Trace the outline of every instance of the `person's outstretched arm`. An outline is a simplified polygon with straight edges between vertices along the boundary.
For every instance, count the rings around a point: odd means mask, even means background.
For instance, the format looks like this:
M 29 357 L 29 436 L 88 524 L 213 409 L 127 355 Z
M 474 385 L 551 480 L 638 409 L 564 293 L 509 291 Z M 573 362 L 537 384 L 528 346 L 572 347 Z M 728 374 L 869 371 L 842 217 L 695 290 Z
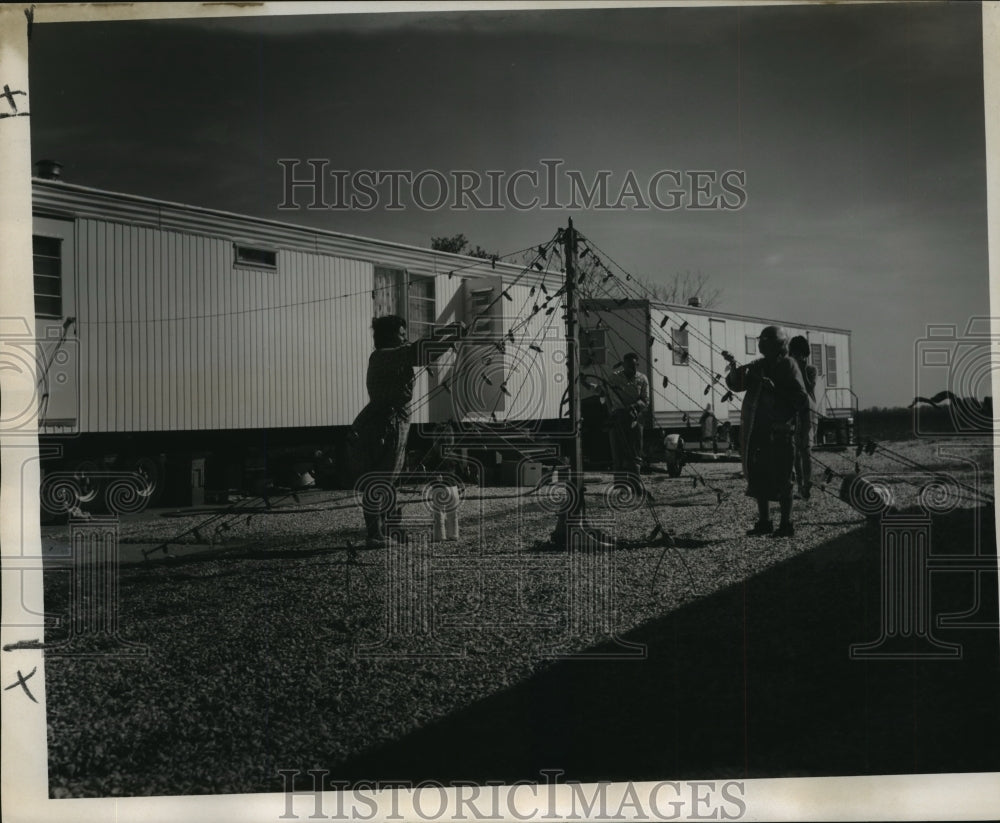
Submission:
M 419 365 L 425 363 L 434 358 L 442 355 L 455 342 L 464 338 L 468 334 L 468 329 L 465 323 L 460 320 L 434 330 L 428 335 L 409 344 L 413 365 Z

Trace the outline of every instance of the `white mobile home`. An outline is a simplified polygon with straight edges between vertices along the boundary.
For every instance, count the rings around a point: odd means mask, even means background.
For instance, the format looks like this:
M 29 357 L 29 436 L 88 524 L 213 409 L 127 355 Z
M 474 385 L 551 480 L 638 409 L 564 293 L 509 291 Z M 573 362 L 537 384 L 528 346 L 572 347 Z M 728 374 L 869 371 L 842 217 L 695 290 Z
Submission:
M 722 312 L 693 305 L 682 306 L 646 300 L 585 300 L 581 321 L 581 354 L 584 371 L 606 379 L 629 350 L 639 354 L 651 387 L 652 424 L 660 430 L 679 430 L 696 426 L 707 404 L 719 421 L 728 421 L 735 427 L 739 425 L 741 397 L 728 394 L 724 379 L 727 363 L 723 351 L 742 364 L 758 357 L 757 338 L 766 325 L 782 325 L 790 336 L 801 335 L 809 340 L 812 364 L 818 369 L 816 393 L 819 413 L 826 420 L 852 419 L 857 410 L 857 398 L 851 388 L 851 361 L 850 330 Z
M 543 284 L 554 293 L 562 275 L 513 265 L 78 186 L 55 180 L 35 179 L 33 186 L 36 333 L 43 376 L 39 429 L 79 465 L 111 461 L 150 466 L 156 456 L 179 449 L 193 453 L 225 442 L 246 442 L 246 433 L 267 433 L 268 444 L 314 429 L 338 430 L 348 426 L 367 401 L 365 371 L 372 344 L 370 325 L 372 316 L 394 312 L 407 318 L 411 338 L 454 320 L 474 321 L 474 339 L 420 374 L 414 394 L 414 421 L 556 419 L 562 389 L 550 391 L 549 373 L 564 350 L 558 315 L 542 313 L 516 328 L 523 351 L 511 344 L 502 352 L 494 341 L 506 339 Z
M 62 458 L 48 467 L 85 474 L 103 467 L 140 471 L 156 487 L 176 460 L 182 476 L 193 455 L 265 453 L 275 447 L 314 443 L 336 446 L 367 399 L 365 372 L 371 346 L 371 317 L 394 312 L 406 317 L 412 338 L 459 319 L 471 324 L 470 338 L 420 372 L 414 394 L 414 423 L 530 422 L 537 431 L 558 427 L 566 388 L 566 348 L 559 290 L 564 282 L 555 253 L 514 265 L 74 185 L 57 180 L 37 179 L 33 182 L 35 323 L 41 377 L 39 427 L 44 446 L 56 446 Z M 738 421 L 738 400 L 724 400 L 724 389 L 709 378 L 724 371 L 723 348 L 740 358 L 754 356 L 747 348 L 768 320 L 640 301 L 585 301 L 580 319 L 584 372 L 608 373 L 626 349 L 643 354 L 653 390 L 653 424 L 660 429 L 683 429 L 710 402 L 718 418 Z M 851 414 L 849 332 L 785 323 L 791 332 L 808 334 L 821 375 L 821 413 L 831 417 Z

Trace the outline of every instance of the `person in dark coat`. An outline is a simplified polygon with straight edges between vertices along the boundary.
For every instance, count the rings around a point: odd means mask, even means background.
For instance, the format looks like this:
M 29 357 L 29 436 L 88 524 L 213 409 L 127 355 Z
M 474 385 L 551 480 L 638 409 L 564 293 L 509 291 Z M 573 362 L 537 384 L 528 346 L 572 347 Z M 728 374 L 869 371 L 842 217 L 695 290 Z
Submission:
M 801 376 L 809 399 L 808 405 L 801 413 L 796 426 L 795 472 L 799 493 L 803 499 L 809 500 L 811 492 L 811 451 L 814 444 L 818 420 L 818 414 L 816 396 L 817 370 L 815 366 L 809 364 L 810 350 L 808 340 L 803 336 L 795 336 L 789 343 L 789 353 Z
M 792 476 L 794 460 L 796 424 L 803 410 L 808 407 L 808 395 L 800 372 L 788 355 L 787 335 L 780 326 L 768 326 L 760 333 L 759 349 L 763 357 L 748 364 L 731 368 L 726 377 L 727 386 L 734 391 L 746 391 L 741 412 L 741 449 L 748 496 L 755 498 L 758 506 L 758 521 L 748 535 L 792 536 L 794 532 L 792 521 Z M 769 501 L 779 502 L 781 521 L 775 532 L 769 513 Z
M 395 509 L 395 486 L 404 467 L 411 411 L 410 407 L 415 379 L 415 368 L 423 357 L 466 333 L 464 324 L 455 324 L 441 334 L 410 343 L 407 337 L 405 320 L 396 314 L 374 318 L 372 325 L 375 349 L 370 356 L 366 377 L 366 385 L 370 400 L 354 421 L 348 436 L 348 455 L 356 486 L 361 491 L 368 547 L 375 548 L 387 545 L 386 519 Z

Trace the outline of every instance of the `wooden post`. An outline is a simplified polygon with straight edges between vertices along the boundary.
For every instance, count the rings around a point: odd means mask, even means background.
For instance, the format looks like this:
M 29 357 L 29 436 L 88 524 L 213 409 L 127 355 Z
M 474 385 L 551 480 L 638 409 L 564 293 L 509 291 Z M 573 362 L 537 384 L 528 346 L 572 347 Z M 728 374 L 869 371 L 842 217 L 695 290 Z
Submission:
M 583 486 L 582 431 L 579 383 L 579 330 L 578 323 L 579 301 L 577 285 L 577 237 L 571 217 L 564 235 L 564 251 L 566 263 L 566 322 L 568 401 L 573 442 L 571 454 L 571 484 L 573 488 L 572 503 L 567 514 L 573 519 L 582 518 L 585 513 Z
M 573 542 L 571 531 L 576 528 L 577 538 L 583 538 L 585 516 L 579 383 L 578 297 L 577 288 L 577 238 L 571 217 L 563 234 L 564 254 L 565 258 L 566 354 L 568 385 L 567 395 L 570 420 L 570 433 L 573 438 L 570 453 L 569 498 L 565 507 L 560 513 L 551 540 L 553 546 L 569 549 Z

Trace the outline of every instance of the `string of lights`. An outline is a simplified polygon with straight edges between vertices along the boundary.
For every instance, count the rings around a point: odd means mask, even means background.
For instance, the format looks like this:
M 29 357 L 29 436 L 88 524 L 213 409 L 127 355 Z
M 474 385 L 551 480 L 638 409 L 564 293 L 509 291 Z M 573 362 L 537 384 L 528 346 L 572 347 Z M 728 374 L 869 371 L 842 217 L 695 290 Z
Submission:
M 707 384 L 704 392 L 706 396 L 715 389 L 716 385 L 722 381 L 722 375 L 706 366 L 690 354 L 690 351 L 685 349 L 683 355 L 685 364 L 692 366 L 706 377 Z M 676 351 L 674 340 L 666 340 L 663 330 L 670 317 L 665 311 L 664 316 L 658 327 L 651 323 L 652 334 L 650 340 L 659 340 L 671 351 Z M 615 299 L 613 294 L 603 285 L 606 280 L 612 279 L 624 288 L 628 288 L 618 276 L 604 267 L 608 275 L 600 284 L 610 299 Z M 735 367 L 735 359 L 726 351 L 713 346 L 710 340 L 699 333 L 696 333 L 712 350 L 716 350 Z M 624 316 L 616 316 L 617 321 L 645 335 L 645 329 Z M 826 419 L 817 409 L 810 407 L 809 412 L 817 421 Z M 679 328 L 695 332 L 695 328 L 683 320 Z M 732 399 L 733 392 L 726 390 L 721 401 L 726 402 Z M 700 407 L 700 403 L 675 386 L 683 394 Z M 595 258 L 596 265 L 603 266 L 599 258 Z
M 561 238 L 561 228 L 548 243 L 537 247 L 532 246 L 527 248 L 536 248 L 536 253 L 533 260 L 522 269 L 512 282 L 500 289 L 500 293 L 473 317 L 468 324 L 468 328 L 474 328 L 478 321 L 489 316 L 493 306 L 501 299 L 512 300 L 509 290 L 520 282 L 526 274 L 534 269 L 534 264 L 543 253 L 543 250 L 555 243 Z M 427 391 L 423 397 L 411 409 L 416 410 L 421 409 L 428 404 L 441 391 L 451 392 L 451 384 L 477 365 L 476 361 L 468 359 L 459 363 L 449 378 L 442 379 L 436 386 Z M 424 365 L 416 373 L 415 377 L 430 367 Z M 471 343 L 475 342 L 474 338 L 465 338 L 464 342 Z M 492 343 L 499 351 L 501 347 L 500 342 Z
M 702 401 L 693 397 L 677 385 L 675 381 L 670 381 L 669 376 L 659 368 L 651 361 L 650 368 L 661 380 L 661 384 L 664 389 L 671 387 L 690 401 L 695 407 L 701 409 Z M 612 327 L 607 324 L 604 310 L 591 305 L 590 310 L 598 316 L 599 322 L 610 332 L 605 338 L 613 342 L 616 336 Z M 660 396 L 682 414 L 682 420 L 686 423 L 690 423 L 690 416 L 687 411 L 670 399 L 664 392 Z M 640 332 L 645 336 L 646 329 L 616 314 L 614 322 L 620 322 Z M 616 358 L 620 359 L 616 349 Z
M 626 281 L 622 283 L 619 277 L 612 273 L 598 256 L 594 255 L 595 263 L 610 276 L 616 278 L 626 294 L 630 289 L 643 292 L 645 299 L 658 303 L 663 302 L 643 283 L 641 279 L 629 272 L 589 238 L 584 238 L 586 243 L 608 260 L 625 275 Z M 722 349 L 714 345 L 710 338 L 706 337 L 696 328 L 691 327 L 691 334 L 713 350 L 722 353 Z M 665 316 L 669 316 L 668 310 L 663 310 Z M 626 283 L 632 283 L 630 288 Z
M 699 481 L 704 486 L 716 492 L 721 502 L 721 497 L 725 493 L 720 489 L 709 485 L 705 479 L 704 475 L 697 471 L 691 464 L 687 464 L 690 468 L 691 472 L 694 476 L 694 486 L 696 487 Z M 613 350 L 615 358 L 619 361 L 623 360 L 622 354 L 614 342 L 614 338 L 609 336 L 609 340 Z M 680 411 L 682 409 L 667 398 L 663 398 Z M 685 419 L 688 416 L 684 414 Z

